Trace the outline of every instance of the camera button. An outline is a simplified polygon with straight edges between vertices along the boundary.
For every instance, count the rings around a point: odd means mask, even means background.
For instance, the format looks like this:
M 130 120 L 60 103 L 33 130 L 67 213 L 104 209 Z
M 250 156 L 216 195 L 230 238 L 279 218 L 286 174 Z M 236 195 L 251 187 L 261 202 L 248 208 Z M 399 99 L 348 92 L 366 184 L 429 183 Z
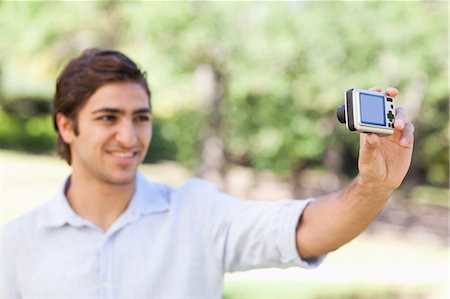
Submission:
M 393 115 L 392 111 L 389 111 L 387 115 L 388 119 L 392 122 L 392 121 L 394 118 L 394 113 Z

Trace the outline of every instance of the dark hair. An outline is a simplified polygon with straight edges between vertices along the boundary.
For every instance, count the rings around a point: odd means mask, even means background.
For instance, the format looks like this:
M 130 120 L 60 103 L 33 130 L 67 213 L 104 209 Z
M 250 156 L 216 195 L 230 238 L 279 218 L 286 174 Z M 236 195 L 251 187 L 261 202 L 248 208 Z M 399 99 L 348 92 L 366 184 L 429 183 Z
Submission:
M 132 60 L 122 53 L 114 50 L 100 49 L 95 48 L 85 50 L 80 56 L 71 60 L 58 77 L 56 85 L 56 89 L 53 101 L 53 115 L 54 127 L 58 133 L 57 142 L 57 151 L 60 156 L 67 161 L 70 166 L 71 162 L 71 153 L 69 144 L 65 143 L 60 134 L 56 122 L 57 113 L 61 113 L 73 121 L 75 134 L 79 135 L 77 119 L 77 115 L 80 110 L 86 103 L 88 99 L 97 89 L 106 84 L 114 82 L 127 81 L 136 82 L 142 86 L 150 99 L 151 95 L 146 79 L 146 73 L 141 71 Z

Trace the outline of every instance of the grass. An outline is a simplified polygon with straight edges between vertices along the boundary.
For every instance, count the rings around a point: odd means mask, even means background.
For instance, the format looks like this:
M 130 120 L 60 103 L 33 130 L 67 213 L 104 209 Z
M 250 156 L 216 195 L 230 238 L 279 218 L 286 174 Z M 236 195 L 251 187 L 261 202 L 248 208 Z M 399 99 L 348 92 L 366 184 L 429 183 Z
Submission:
M 384 299 L 395 298 L 449 298 L 448 289 L 449 280 L 448 263 L 448 247 L 431 243 L 426 240 L 409 241 L 391 237 L 388 231 L 373 235 L 363 234 L 355 240 L 328 256 L 318 269 L 308 270 L 295 268 L 254 270 L 245 272 L 226 274 L 225 278 L 223 299 L 259 298 L 310 299 L 359 298 L 363 299 L 370 298 Z M 0 225 L 49 199 L 64 179 L 70 172 L 70 168 L 62 161 L 54 157 L 30 155 L 8 151 L 0 151 Z M 171 162 L 161 164 L 143 165 L 141 170 L 148 178 L 173 185 L 179 185 L 190 175 L 188 171 Z
M 369 236 L 364 234 L 328 256 L 319 268 L 311 270 L 305 270 L 296 268 L 255 270 L 247 272 L 227 274 L 225 280 L 225 286 L 224 299 L 251 298 L 280 298 L 287 299 L 302 298 L 308 299 L 315 298 L 362 298 L 379 298 L 383 299 L 396 298 L 448 298 L 448 247 L 422 243 L 413 243 L 391 238 L 387 235 Z
M 312 298 L 323 299 L 352 298 L 370 299 L 369 298 L 377 299 L 381 298 L 386 299 L 403 297 L 408 296 L 415 298 L 423 297 L 422 291 L 419 286 L 414 290 L 405 291 L 394 285 L 376 284 L 327 283 L 320 282 L 306 283 L 283 283 L 267 282 L 263 283 L 255 281 L 254 282 L 236 283 L 227 283 L 223 299 L 251 298 L 292 299 L 301 299 Z

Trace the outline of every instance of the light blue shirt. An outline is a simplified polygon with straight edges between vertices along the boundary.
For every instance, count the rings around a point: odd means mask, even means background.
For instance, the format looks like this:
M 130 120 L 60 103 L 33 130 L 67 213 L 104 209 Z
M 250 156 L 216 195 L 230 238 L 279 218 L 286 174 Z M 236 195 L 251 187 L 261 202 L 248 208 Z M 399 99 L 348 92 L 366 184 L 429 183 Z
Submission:
M 296 249 L 295 233 L 298 220 L 309 200 L 286 200 L 271 202 L 242 200 L 220 192 L 209 183 L 196 179 L 190 180 L 178 189 L 148 181 L 138 172 L 135 192 L 128 207 L 109 229 L 105 232 L 76 214 L 71 208 L 64 194 L 65 188 L 64 184 L 50 202 L 14 220 L 2 228 L 1 259 L 1 298 L 126 298 L 221 298 L 224 272 L 239 271 L 256 268 L 300 266 L 310 268 L 318 265 L 323 257 L 306 261 L 300 259 Z

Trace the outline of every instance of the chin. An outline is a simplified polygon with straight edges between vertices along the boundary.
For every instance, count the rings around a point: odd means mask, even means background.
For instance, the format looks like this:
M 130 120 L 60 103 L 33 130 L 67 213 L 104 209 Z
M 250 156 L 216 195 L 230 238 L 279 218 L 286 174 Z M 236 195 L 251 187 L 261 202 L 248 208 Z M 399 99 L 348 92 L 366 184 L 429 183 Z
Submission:
M 105 182 L 112 185 L 128 185 L 135 182 L 136 178 L 136 172 L 132 173 L 134 174 L 121 175 L 115 176 L 109 176 L 105 178 Z

